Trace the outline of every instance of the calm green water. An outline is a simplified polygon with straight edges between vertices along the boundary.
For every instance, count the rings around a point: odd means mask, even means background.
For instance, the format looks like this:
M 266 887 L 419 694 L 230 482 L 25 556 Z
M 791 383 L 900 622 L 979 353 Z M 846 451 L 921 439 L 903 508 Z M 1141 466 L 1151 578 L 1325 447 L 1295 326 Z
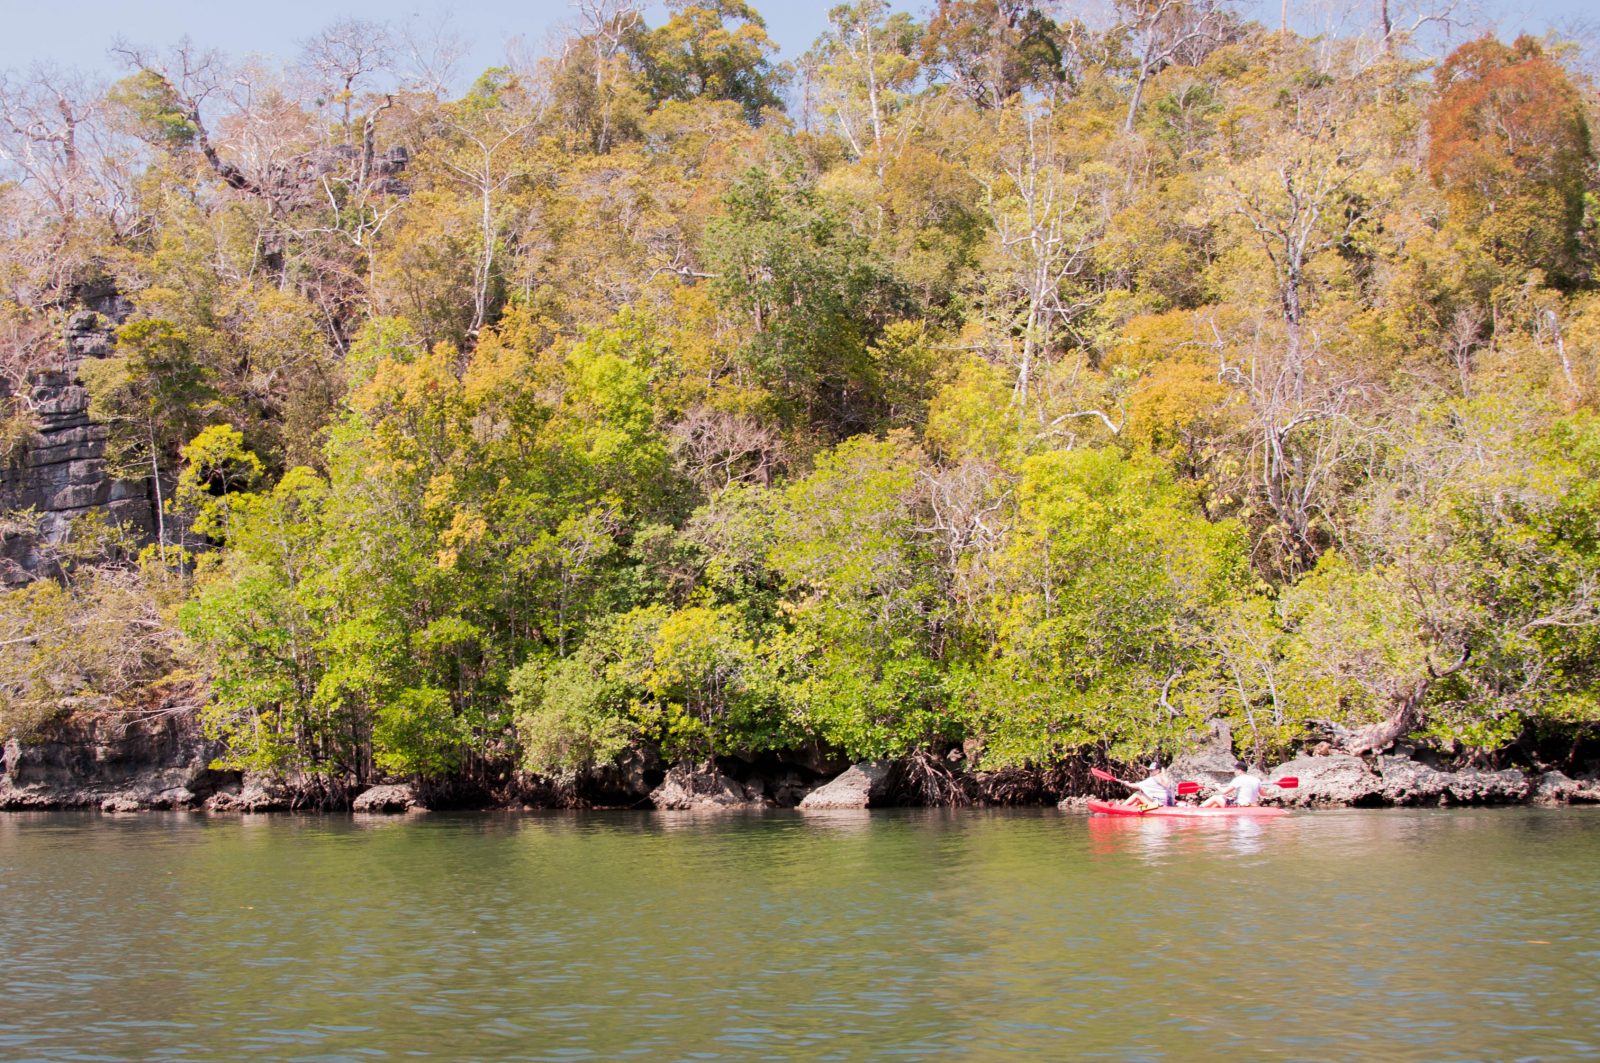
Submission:
M 1051 811 L 718 816 L 628 814 L 431 816 L 399 821 L 348 818 L 0 815 L 0 1059 L 826 1059 L 1219 1058 L 1549 1059 L 1600 1056 L 1600 814 L 1574 811 L 1325 812 L 1254 824 L 1092 820 Z

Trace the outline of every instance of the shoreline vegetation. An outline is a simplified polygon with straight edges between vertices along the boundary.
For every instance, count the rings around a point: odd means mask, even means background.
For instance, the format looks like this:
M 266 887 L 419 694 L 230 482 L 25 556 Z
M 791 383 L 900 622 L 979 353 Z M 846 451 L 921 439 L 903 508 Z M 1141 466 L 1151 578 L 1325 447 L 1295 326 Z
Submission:
M 1043 771 L 965 772 L 955 763 L 933 764 L 926 758 L 854 763 L 813 750 L 800 757 L 722 758 L 699 766 L 630 760 L 563 780 L 510 772 L 493 787 L 464 785 L 461 779 L 401 780 L 364 785 L 320 775 L 288 776 L 217 768 L 214 756 L 221 748 L 198 732 L 194 721 L 168 719 L 142 725 L 68 725 L 27 745 L 13 740 L 0 749 L 0 811 L 98 810 L 102 812 L 189 811 L 216 815 L 297 812 L 411 813 L 431 811 L 644 810 L 705 812 L 780 809 L 835 811 L 893 807 L 1011 807 L 1053 805 L 1065 811 L 1086 812 L 1089 798 L 1121 798 L 1122 788 L 1096 781 L 1084 759 Z M 1264 788 L 1262 803 L 1304 808 L 1600 804 L 1600 775 L 1452 765 L 1431 751 L 1408 745 L 1367 758 L 1321 750 L 1262 770 L 1269 779 L 1291 776 L 1299 781 L 1293 789 Z M 1214 786 L 1231 780 L 1235 761 L 1232 737 L 1220 727 L 1167 767 L 1173 778 Z
M 1599 100 L 1581 41 L 1447 37 L 1382 21 L 1311 39 L 1252 23 L 1220 0 L 1123 0 L 1100 22 L 1062 2 L 954 0 L 908 15 L 875 0 L 840 6 L 806 55 L 781 63 L 758 12 L 741 0 L 675 0 L 655 26 L 626 0 L 585 4 L 560 47 L 461 79 L 447 72 L 450 42 L 352 20 L 312 33 L 299 56 L 237 61 L 192 46 L 116 49 L 125 69 L 107 81 L 42 69 L 0 77 L 0 806 L 224 809 L 1046 804 L 1093 794 L 1088 769 L 1159 761 L 1203 778 L 1237 756 L 1308 780 L 1285 800 L 1314 804 L 1569 802 L 1600 797 L 1600 185 L 1591 133 Z

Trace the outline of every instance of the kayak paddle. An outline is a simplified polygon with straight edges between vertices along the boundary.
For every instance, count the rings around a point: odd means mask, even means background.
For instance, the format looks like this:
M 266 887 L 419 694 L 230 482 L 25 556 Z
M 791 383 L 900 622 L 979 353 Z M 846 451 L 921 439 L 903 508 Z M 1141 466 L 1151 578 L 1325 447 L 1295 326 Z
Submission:
M 1134 787 L 1137 785 L 1121 779 L 1102 769 L 1095 767 L 1091 767 L 1090 772 L 1093 777 L 1104 781 L 1120 783 L 1125 786 Z
M 1100 768 L 1091 768 L 1090 772 L 1092 776 L 1103 781 L 1116 782 L 1126 786 L 1137 785 L 1123 780 Z M 1297 788 L 1300 784 L 1298 777 L 1284 777 L 1280 779 L 1266 781 L 1263 785 L 1274 785 L 1287 789 Z M 1201 784 L 1189 781 L 1179 783 L 1178 792 L 1181 796 L 1199 792 Z
M 1202 784 L 1192 781 L 1179 782 L 1177 789 L 1178 795 L 1183 796 L 1195 794 L 1201 791 Z M 1287 789 L 1291 789 L 1299 787 L 1299 781 L 1297 777 L 1285 777 L 1278 780 L 1267 781 L 1262 785 L 1274 785 Z

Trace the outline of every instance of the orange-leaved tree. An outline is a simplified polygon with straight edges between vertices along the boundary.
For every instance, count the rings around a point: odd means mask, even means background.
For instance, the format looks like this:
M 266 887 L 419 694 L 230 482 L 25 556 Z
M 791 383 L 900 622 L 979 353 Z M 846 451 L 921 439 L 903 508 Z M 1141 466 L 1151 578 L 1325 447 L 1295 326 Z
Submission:
M 1570 284 L 1575 278 L 1580 250 L 1578 237 L 1592 158 L 1591 137 L 1580 92 L 1561 67 L 1534 39 L 1524 35 L 1509 46 L 1488 35 L 1462 46 L 1442 63 L 1435 76 L 1440 93 L 1429 113 L 1432 137 L 1427 160 L 1432 178 L 1447 193 L 1461 221 L 1476 228 L 1494 254 L 1509 266 L 1542 269 L 1553 283 Z

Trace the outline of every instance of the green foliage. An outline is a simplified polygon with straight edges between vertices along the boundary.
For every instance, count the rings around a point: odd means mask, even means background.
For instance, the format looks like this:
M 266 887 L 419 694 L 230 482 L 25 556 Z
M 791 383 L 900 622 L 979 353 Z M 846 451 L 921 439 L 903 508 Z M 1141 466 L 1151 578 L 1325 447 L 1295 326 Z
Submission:
M 265 70 L 227 102 L 193 53 L 45 109 L 70 125 L 16 124 L 3 148 L 27 173 L 0 188 L 0 450 L 23 470 L 71 467 L 45 509 L 75 508 L 99 427 L 35 464 L 33 426 L 77 372 L 103 430 L 118 519 L 152 488 L 158 540 L 145 549 L 113 521 L 4 514 L 8 552 L 51 576 L 0 598 L 0 727 L 34 731 L 64 711 L 126 709 L 195 674 L 208 681 L 201 717 L 230 765 L 340 776 L 464 776 L 492 788 L 515 766 L 569 778 L 641 752 L 670 762 L 816 745 L 853 758 L 925 753 L 978 770 L 1175 750 L 1220 717 L 1257 758 L 1287 751 L 1313 734 L 1372 749 L 1406 735 L 1487 750 L 1580 742 L 1600 729 L 1600 328 L 1591 105 L 1561 51 L 1529 40 L 1469 42 L 1435 68 L 1337 36 L 1309 40 L 1178 7 L 1119 4 L 1107 26 L 1068 21 L 1027 0 L 948 0 L 920 20 L 877 0 L 841 5 L 795 67 L 780 67 L 760 14 L 743 0 L 674 0 L 659 26 L 624 4 L 586 4 L 572 40 L 530 68 L 487 70 L 464 95 L 338 89 L 344 121 Z M 81 305 L 123 321 L 108 353 Z
M 625 700 L 608 673 L 607 663 L 599 653 L 599 639 L 586 642 L 579 654 L 560 660 L 535 659 L 520 667 L 511 676 L 509 687 L 524 765 L 533 771 L 560 777 L 569 777 L 610 762 L 627 749 L 632 737 L 625 718 Z
M 1526 724 L 1547 719 L 1592 720 L 1600 679 L 1592 665 L 1600 603 L 1593 590 L 1600 575 L 1600 542 L 1593 480 L 1600 467 L 1596 420 L 1590 413 L 1544 425 L 1529 422 L 1528 411 L 1495 399 L 1429 410 L 1413 439 L 1394 456 L 1393 477 L 1375 482 L 1366 495 L 1364 549 L 1353 558 L 1329 555 L 1314 574 L 1285 593 L 1286 618 L 1294 635 L 1288 672 L 1297 687 L 1334 700 L 1354 720 L 1373 720 L 1408 711 L 1419 728 L 1490 750 L 1518 738 Z
M 882 394 L 874 375 L 869 346 L 900 305 L 900 293 L 891 274 L 876 260 L 865 240 L 845 226 L 815 191 L 789 170 L 775 177 L 762 170 L 750 170 L 726 193 L 726 212 L 707 228 L 705 254 L 718 276 L 716 283 L 721 295 L 745 314 L 755 333 L 744 359 L 759 382 L 778 396 L 786 415 L 801 422 L 833 424 L 846 432 L 873 424 L 881 408 Z
M 230 495 L 253 488 L 264 477 L 265 469 L 259 458 L 245 448 L 243 434 L 230 425 L 216 425 L 203 430 L 182 451 L 184 467 L 179 476 L 174 499 L 176 505 L 193 509 L 192 531 L 200 535 L 226 539 Z
M 129 467 L 165 463 L 166 456 L 192 437 L 209 414 L 216 395 L 207 371 L 184 330 L 167 320 L 140 320 L 118 329 L 116 357 L 86 363 L 81 371 L 90 392 L 90 415 L 113 426 L 111 460 Z
M 737 103 L 752 124 L 760 122 L 764 110 L 780 108 L 781 74 L 770 61 L 777 48 L 766 34 L 764 19 L 744 0 L 671 0 L 672 15 L 665 24 L 639 36 L 634 48 L 654 101 L 727 100 Z
M 348 750 L 329 749 L 323 742 L 299 744 L 323 723 L 315 697 L 328 667 L 321 645 L 328 634 L 330 604 L 314 579 L 323 530 L 322 523 L 328 485 L 314 473 L 304 468 L 289 471 L 269 492 L 237 495 L 231 500 L 225 553 L 203 557 L 194 597 L 184 606 L 179 619 L 184 630 L 212 662 L 211 696 L 201 714 L 208 734 L 226 741 L 225 763 L 247 769 L 304 768 L 312 771 L 359 767 L 347 759 Z
M 417 774 L 440 777 L 459 767 L 463 735 L 449 692 L 435 687 L 401 688 L 376 708 L 373 726 L 373 741 L 376 767 L 381 771 L 399 775 Z
M 1012 390 L 1004 372 L 997 367 L 979 359 L 972 359 L 962 365 L 953 381 L 940 390 L 931 402 L 926 430 L 926 439 L 940 454 L 953 461 L 969 458 L 997 461 L 1016 445 L 1015 426 L 1009 418 L 996 414 L 1011 407 Z
M 1193 721 L 1173 717 L 1164 701 L 1176 682 L 1199 682 L 1214 664 L 1204 641 L 1210 613 L 1247 586 L 1243 536 L 1237 525 L 1206 522 L 1187 491 L 1152 457 L 1128 457 L 1111 449 L 1040 454 L 1026 460 L 1018 486 L 1018 531 L 1000 561 L 997 584 L 986 605 L 992 617 L 992 644 L 967 677 L 975 726 L 986 741 L 986 763 L 1045 762 L 1099 744 L 1121 757 L 1173 743 Z
M 671 759 L 696 760 L 732 752 L 786 747 L 801 737 L 783 711 L 769 654 L 759 651 L 743 618 L 732 608 L 691 607 L 674 611 L 656 605 L 616 615 L 597 626 L 576 655 L 556 662 L 530 662 L 513 675 L 511 689 L 527 768 L 561 776 L 609 762 L 631 742 L 648 741 Z
M 146 68 L 118 82 L 107 95 L 108 102 L 123 111 L 133 132 L 153 144 L 175 153 L 189 147 L 195 139 L 199 131 L 192 117 L 186 113 L 173 86 L 161 75 Z
M 192 685 L 187 647 L 168 620 L 172 601 L 184 590 L 158 573 L 142 573 L 117 563 L 74 564 L 66 581 L 40 580 L 0 593 L 0 738 L 30 738 L 62 716 L 138 710 L 158 703 L 163 696 Z M 94 538 L 94 528 L 84 528 L 84 538 Z
M 953 733 L 953 722 L 939 715 L 941 625 L 948 607 L 942 599 L 941 574 L 930 540 L 918 531 L 920 476 L 927 470 L 926 457 L 905 433 L 882 440 L 858 437 L 821 456 L 813 473 L 787 488 L 771 563 L 784 580 L 792 634 L 779 649 L 789 658 L 799 710 L 819 736 L 860 756 L 881 756 L 917 748 Z

